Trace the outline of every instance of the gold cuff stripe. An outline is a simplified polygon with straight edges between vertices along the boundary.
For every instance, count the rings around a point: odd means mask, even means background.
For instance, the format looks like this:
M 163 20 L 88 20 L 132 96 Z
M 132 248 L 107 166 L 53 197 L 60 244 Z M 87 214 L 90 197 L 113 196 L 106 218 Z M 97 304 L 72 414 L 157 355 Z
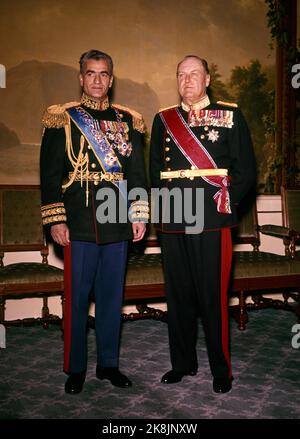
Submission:
M 59 203 L 55 203 L 42 206 L 41 209 L 42 211 L 50 209 L 57 207 L 63 207 L 64 209 L 64 203 L 60 202 Z
M 142 200 L 139 200 L 135 201 L 131 203 L 131 207 L 137 205 L 145 205 L 149 206 L 149 202 L 147 201 Z
M 58 208 L 54 208 L 42 211 L 42 218 L 49 216 L 51 216 L 61 214 L 66 214 L 66 211 L 64 207 L 60 207 Z
M 67 219 L 66 215 L 57 215 L 55 216 L 51 216 L 43 219 L 42 221 L 43 225 L 45 225 L 56 222 L 66 222 L 67 220 Z
M 148 213 L 149 211 L 149 207 L 145 206 L 134 206 L 134 208 L 130 208 L 130 212 L 134 213 L 139 212 L 143 212 Z
M 133 213 L 130 215 L 131 219 L 138 218 L 149 219 L 149 214 L 140 213 L 136 212 L 138 213 Z

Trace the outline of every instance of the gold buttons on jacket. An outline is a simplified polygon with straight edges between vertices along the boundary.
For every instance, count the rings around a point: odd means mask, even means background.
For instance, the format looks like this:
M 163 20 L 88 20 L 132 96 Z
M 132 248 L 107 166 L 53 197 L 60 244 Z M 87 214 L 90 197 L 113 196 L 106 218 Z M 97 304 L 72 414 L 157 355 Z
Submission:
M 94 163 L 92 163 L 91 166 L 93 169 L 96 168 L 97 165 Z
M 165 147 L 165 151 L 167 152 L 171 149 L 169 147 Z
M 88 143 L 88 149 L 91 149 L 91 147 Z
M 170 157 L 166 157 L 165 160 L 165 161 L 169 162 L 171 160 Z
M 206 131 L 208 131 L 209 127 L 208 129 L 208 126 L 205 126 L 204 129 Z
M 169 143 L 171 139 L 169 138 L 171 137 L 166 137 L 165 141 L 168 143 Z
M 94 181 L 94 185 L 96 186 L 99 185 L 99 181 Z
M 202 139 L 206 138 L 205 137 L 205 135 L 203 134 L 199 137 Z

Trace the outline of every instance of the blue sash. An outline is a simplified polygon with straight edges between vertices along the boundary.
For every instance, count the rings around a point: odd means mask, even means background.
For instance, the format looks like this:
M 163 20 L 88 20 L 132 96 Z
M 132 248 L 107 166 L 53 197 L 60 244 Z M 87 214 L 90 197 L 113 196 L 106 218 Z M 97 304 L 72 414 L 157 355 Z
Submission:
M 92 116 L 80 107 L 73 107 L 66 110 L 75 124 L 81 132 L 86 139 L 98 160 L 104 172 L 121 172 L 121 165 L 119 162 L 117 157 L 104 133 L 100 129 L 100 127 L 96 125 L 98 123 L 92 117 Z
M 103 171 L 108 173 L 117 172 L 121 172 L 122 167 L 105 134 L 101 130 L 97 121 L 88 113 L 80 107 L 73 107 L 66 110 L 70 117 L 87 141 L 95 155 Z M 122 196 L 126 199 L 127 195 L 125 189 L 124 181 L 111 182 L 118 187 Z

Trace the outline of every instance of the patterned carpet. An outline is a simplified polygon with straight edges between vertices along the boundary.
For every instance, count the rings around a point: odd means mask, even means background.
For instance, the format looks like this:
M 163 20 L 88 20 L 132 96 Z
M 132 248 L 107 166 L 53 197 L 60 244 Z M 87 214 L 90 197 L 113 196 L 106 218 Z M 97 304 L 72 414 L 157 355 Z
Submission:
M 296 322 L 294 314 L 282 311 L 266 309 L 251 313 L 246 331 L 242 332 L 238 331 L 235 321 L 231 320 L 231 341 L 234 379 L 232 392 L 223 395 L 213 393 L 212 384 L 201 325 L 199 324 L 198 356 L 199 362 L 199 371 L 196 377 L 185 377 L 181 383 L 170 385 L 160 384 L 160 378 L 169 368 L 169 361 L 167 327 L 165 323 L 152 320 L 143 320 L 123 323 L 120 369 L 132 379 L 134 386 L 129 389 L 120 389 L 112 387 L 108 380 L 100 381 L 95 378 L 96 352 L 94 331 L 90 330 L 88 335 L 89 349 L 89 364 L 87 378 L 82 394 L 76 395 L 68 395 L 64 393 L 65 374 L 61 370 L 63 351 L 61 333 L 58 326 L 54 325 L 45 330 L 38 326 L 24 327 L 11 327 L 7 329 L 7 349 L 0 349 L 0 419 L 245 419 L 300 419 L 300 350 L 292 347 L 292 327 Z

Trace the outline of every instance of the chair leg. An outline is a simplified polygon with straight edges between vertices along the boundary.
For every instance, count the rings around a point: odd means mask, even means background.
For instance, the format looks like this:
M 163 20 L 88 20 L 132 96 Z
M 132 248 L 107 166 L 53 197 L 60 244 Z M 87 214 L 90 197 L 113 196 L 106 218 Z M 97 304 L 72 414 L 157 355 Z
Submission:
M 298 323 L 300 323 L 300 293 L 298 290 L 298 299 L 297 297 L 298 304 L 296 310 L 296 314 Z
M 283 239 L 285 250 L 285 256 L 291 256 L 290 243 L 290 239 L 285 238 Z
M 284 305 L 287 306 L 288 304 L 288 300 L 290 296 L 289 292 L 284 292 L 282 293 Z
M 248 314 L 246 309 L 246 305 L 245 296 L 243 291 L 241 291 L 239 295 L 239 310 L 238 325 L 238 329 L 242 331 L 246 329 L 246 324 L 248 321 Z
M 49 315 L 48 301 L 48 297 L 47 296 L 43 296 L 43 300 L 42 315 L 42 325 L 44 329 L 47 329 L 49 325 L 48 326 L 49 317 L 50 313 Z
M 0 324 L 4 324 L 5 318 L 5 299 L 2 295 L 0 298 Z

